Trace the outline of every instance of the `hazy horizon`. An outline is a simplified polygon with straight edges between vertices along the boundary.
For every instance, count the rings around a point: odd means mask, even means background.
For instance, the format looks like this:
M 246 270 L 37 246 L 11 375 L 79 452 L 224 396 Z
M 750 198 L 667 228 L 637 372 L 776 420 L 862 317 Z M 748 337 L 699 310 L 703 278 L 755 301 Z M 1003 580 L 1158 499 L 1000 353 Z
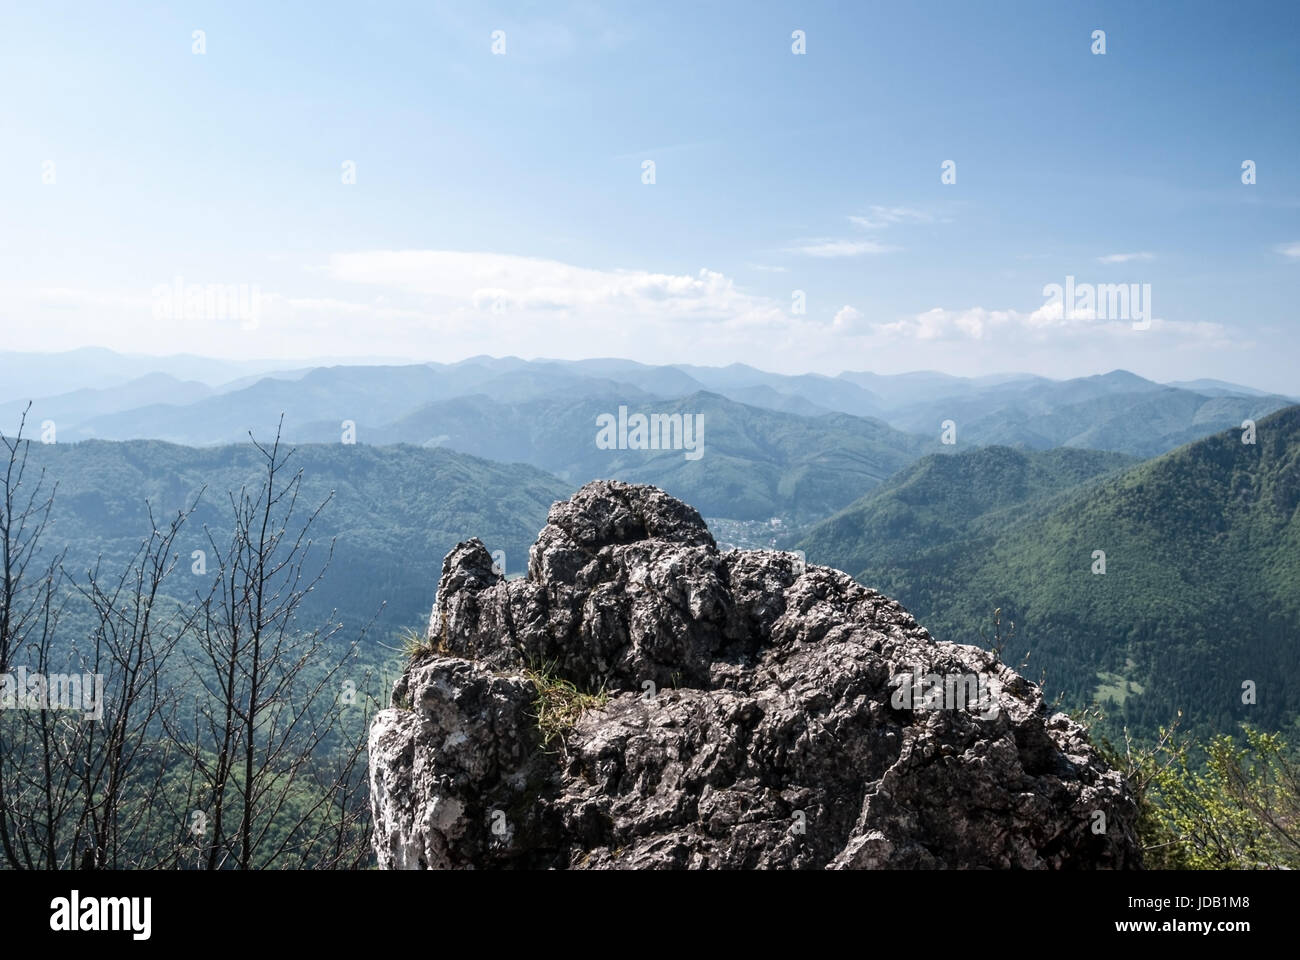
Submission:
M 231 379 L 243 379 L 285 371 L 340 366 L 393 366 L 435 364 L 452 366 L 476 360 L 504 361 L 513 359 L 528 363 L 580 363 L 588 361 L 626 362 L 649 366 L 695 367 L 719 369 L 737 365 L 750 367 L 761 372 L 784 376 L 817 375 L 834 378 L 844 374 L 869 373 L 887 377 L 917 374 L 936 374 L 960 379 L 987 380 L 1037 377 L 1052 380 L 1080 379 L 1124 372 L 1161 384 L 1214 381 L 1225 386 L 1245 387 L 1287 397 L 1300 397 L 1300 378 L 1293 378 L 1291 386 L 1275 386 L 1252 381 L 1244 383 L 1221 376 L 1187 376 L 1163 380 L 1130 367 L 1113 366 L 1067 376 L 1059 376 L 1023 369 L 1005 369 L 976 374 L 965 374 L 934 368 L 920 368 L 887 370 L 848 366 L 820 369 L 783 369 L 738 361 L 711 363 L 683 360 L 654 363 L 626 356 L 592 356 L 570 357 L 480 353 L 452 358 L 429 357 L 411 358 L 372 355 L 342 356 L 250 357 L 192 353 L 158 353 L 118 350 L 97 343 L 58 351 L 28 351 L 0 349 L 0 357 L 19 355 L 54 357 L 85 352 L 105 351 L 124 358 L 158 362 L 159 366 L 146 372 L 130 375 L 130 379 L 155 373 L 171 374 L 182 380 L 188 377 L 165 370 L 164 361 L 182 359 L 222 363 L 250 368 Z M 211 386 L 225 382 L 216 377 Z
M 937 370 L 968 377 L 1016 369 L 1061 379 L 1121 368 L 1161 382 L 1211 377 L 1294 394 L 1300 294 L 1300 128 L 1285 92 L 1300 87 L 1299 8 L 1273 3 L 1254 16 L 1199 1 L 1169 11 L 1117 3 L 1025 7 L 1005 18 L 968 5 L 916 7 L 750 4 L 741 18 L 725 8 L 603 8 L 574 0 L 541 8 L 396 4 L 358 16 L 352 5 L 230 6 L 192 10 L 14 9 L 0 40 L 0 82 L 24 94 L 6 101 L 0 172 L 7 214 L 0 224 L 0 318 L 11 350 L 59 350 L 88 345 L 221 357 L 375 356 L 451 360 L 482 354 L 635 358 L 646 363 L 747 364 L 776 373 Z M 234 306 L 202 297 L 214 288 L 236 291 Z M 1077 286 L 1096 300 L 1050 295 Z

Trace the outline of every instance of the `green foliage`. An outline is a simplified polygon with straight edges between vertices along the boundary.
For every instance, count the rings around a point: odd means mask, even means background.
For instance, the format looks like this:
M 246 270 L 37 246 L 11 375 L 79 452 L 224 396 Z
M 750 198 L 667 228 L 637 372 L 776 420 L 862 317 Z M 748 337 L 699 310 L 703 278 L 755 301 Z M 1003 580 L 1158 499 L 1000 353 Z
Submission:
M 1123 753 L 1104 743 L 1108 759 L 1124 772 L 1137 797 L 1140 814 L 1138 828 L 1148 869 L 1300 869 L 1300 769 L 1294 752 L 1282 735 L 1243 726 L 1240 737 L 1218 735 L 1201 744 L 1178 734 L 1176 725 L 1162 729 L 1156 742 L 1138 747 L 1126 735 Z
M 1004 661 L 1004 652 L 1015 636 L 1015 623 L 1009 620 L 1004 628 L 1001 608 L 996 608 L 992 615 L 992 635 L 988 635 L 981 626 L 980 631 L 980 637 L 983 642 L 995 655 L 999 661 Z

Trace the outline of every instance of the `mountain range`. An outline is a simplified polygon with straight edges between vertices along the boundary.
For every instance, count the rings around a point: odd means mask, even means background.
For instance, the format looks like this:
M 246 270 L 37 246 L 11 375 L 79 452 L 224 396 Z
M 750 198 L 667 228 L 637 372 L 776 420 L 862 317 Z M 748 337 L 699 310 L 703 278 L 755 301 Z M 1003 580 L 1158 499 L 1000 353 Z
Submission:
M 1300 519 L 1300 409 L 1289 398 L 1215 381 L 1158 384 L 1124 371 L 1062 381 L 1027 375 L 963 378 L 936 373 L 783 376 L 745 367 L 651 366 L 623 360 L 529 361 L 508 357 L 439 364 L 309 366 L 257 372 L 190 357 L 176 367 L 190 378 L 141 368 L 139 358 L 124 359 L 101 378 L 34 400 L 26 435 L 58 442 L 32 444 L 33 462 L 60 483 L 49 544 L 69 549 L 68 569 L 125 560 L 148 531 L 147 500 L 160 518 L 207 489 L 189 529 L 198 550 L 203 528 L 224 530 L 227 493 L 256 478 L 257 458 L 248 438 L 270 440 L 281 418 L 303 476 L 305 501 L 335 497 L 320 519 L 319 537 L 337 542 L 328 588 L 308 606 L 361 625 L 383 606 L 388 629 L 422 621 L 442 556 L 471 533 L 489 537 L 512 575 L 525 570 L 527 549 L 553 503 L 594 478 L 651 483 L 699 509 L 720 537 L 748 546 L 785 545 L 897 598 L 941 638 L 985 645 L 993 609 L 1017 625 L 1004 650 L 1013 666 L 1026 657 L 1068 704 L 1100 703 L 1113 718 L 1149 732 L 1183 711 L 1193 725 L 1223 731 L 1242 718 L 1284 725 L 1300 712 L 1300 693 L 1285 681 L 1300 665 L 1294 638 L 1300 629 Z M 701 457 L 682 449 L 612 448 L 597 442 L 598 422 L 621 412 L 700 418 Z M 0 429 L 11 435 L 28 402 L 15 394 L 51 362 L 28 363 L 29 381 L 0 383 Z M 1247 680 L 1258 690 L 1254 704 L 1241 701 Z M 12 354 L 0 356 L 0 370 L 21 367 Z
M 195 447 L 236 443 L 273 433 L 283 414 L 286 438 L 299 442 L 334 443 L 348 437 L 362 444 L 406 444 L 447 448 L 500 461 L 527 463 L 573 484 L 608 476 L 658 484 L 711 516 L 743 520 L 778 518 L 795 525 L 810 523 L 840 509 L 926 452 L 957 452 L 993 443 L 1034 450 L 1068 446 L 1148 457 L 1290 405 L 1291 398 L 1204 380 L 1179 386 L 1158 384 L 1124 371 L 1062 381 L 1020 374 L 964 379 L 930 371 L 891 375 L 849 371 L 838 376 L 773 374 L 750 367 L 653 366 L 626 360 L 565 361 L 478 357 L 452 364 L 317 366 L 249 374 L 224 362 L 182 357 L 176 368 L 208 379 L 184 378 L 156 371 L 122 382 L 35 397 L 28 422 L 53 425 L 58 441 L 156 439 Z M 667 450 L 601 450 L 595 443 L 597 417 L 624 407 L 633 412 L 704 414 L 706 455 L 693 461 Z M 22 378 L 0 392 L 0 428 L 13 432 L 32 389 Z M 141 368 L 140 357 L 108 365 L 117 373 Z M 47 369 L 53 361 L 25 356 L 31 370 Z M 0 354 L 0 369 L 21 367 L 12 355 Z M 74 370 L 90 361 L 79 354 L 69 364 Z

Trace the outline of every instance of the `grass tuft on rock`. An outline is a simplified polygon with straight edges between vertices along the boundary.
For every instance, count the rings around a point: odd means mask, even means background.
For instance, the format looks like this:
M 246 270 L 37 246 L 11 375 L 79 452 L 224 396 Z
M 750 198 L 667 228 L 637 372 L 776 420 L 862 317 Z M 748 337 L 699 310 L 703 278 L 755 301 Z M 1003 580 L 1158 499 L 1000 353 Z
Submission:
M 429 638 L 427 634 L 407 627 L 400 636 L 401 650 L 409 661 L 415 661 L 442 652 L 440 643 Z
M 584 692 L 570 681 L 557 675 L 552 665 L 541 664 L 524 670 L 522 675 L 533 684 L 537 691 L 537 697 L 533 702 L 536 718 L 544 745 L 549 746 L 558 739 L 562 744 L 564 738 L 586 711 L 603 708 L 608 702 L 609 695 L 603 688 L 595 693 Z

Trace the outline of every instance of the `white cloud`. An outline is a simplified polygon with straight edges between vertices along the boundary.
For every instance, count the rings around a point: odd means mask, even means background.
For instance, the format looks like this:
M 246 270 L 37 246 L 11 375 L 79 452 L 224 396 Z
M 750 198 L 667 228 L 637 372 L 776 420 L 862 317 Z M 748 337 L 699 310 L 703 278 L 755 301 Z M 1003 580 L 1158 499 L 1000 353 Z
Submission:
M 1097 258 L 1098 262 L 1107 264 L 1122 263 L 1133 261 L 1148 261 L 1154 259 L 1154 254 L 1147 252 L 1137 252 L 1133 253 L 1118 253 L 1106 255 Z
M 741 292 L 732 278 L 706 268 L 693 275 L 668 274 L 634 270 L 586 268 L 547 259 L 493 253 L 432 250 L 342 252 L 331 257 L 331 274 L 337 279 L 348 283 L 373 285 L 425 300 L 428 307 L 441 309 L 472 308 L 480 311 L 615 316 L 653 320 L 684 320 L 722 323 L 735 326 L 774 322 L 783 314 L 773 300 Z
M 934 217 L 927 212 L 905 207 L 889 207 L 873 205 L 868 216 L 852 215 L 847 218 L 855 225 L 864 229 L 881 229 L 890 225 L 902 223 L 926 223 L 933 222 Z
M 73 289 L 48 283 L 10 289 L 0 319 L 14 328 L 7 345 L 11 349 L 66 348 L 94 343 L 132 351 L 147 342 L 155 351 L 274 357 L 375 354 L 430 359 L 483 354 L 657 357 L 664 362 L 696 361 L 733 354 L 750 362 L 764 358 L 767 344 L 788 343 L 807 350 L 809 329 L 826 329 L 805 316 L 793 316 L 789 299 L 745 291 L 735 278 L 708 268 L 689 273 L 593 268 L 548 259 L 491 253 L 437 250 L 360 250 L 299 263 L 297 273 L 229 275 L 199 278 L 225 281 L 238 279 L 258 289 L 256 317 L 208 315 L 178 324 L 156 314 L 154 288 L 169 281 L 169 275 L 146 276 L 120 290 Z M 40 323 L 17 324 L 17 316 L 40 317 Z
M 1013 311 L 991 311 L 978 307 L 961 310 L 949 310 L 937 307 L 903 319 L 877 324 L 875 330 L 888 338 L 905 338 L 926 341 L 956 339 L 983 340 L 991 337 L 996 329 L 1005 325 L 1012 319 Z
M 897 248 L 871 241 L 865 241 L 834 239 L 815 239 L 800 242 L 798 246 L 792 248 L 790 252 L 822 258 L 836 258 L 860 256 L 866 254 L 877 254 L 891 252 Z
M 862 313 L 850 305 L 845 305 L 835 314 L 832 323 L 832 328 L 837 332 L 851 334 L 859 332 L 865 319 Z
M 1300 242 L 1280 245 L 1274 249 L 1282 255 L 1291 259 L 1300 259 Z
M 800 241 L 786 252 L 822 258 L 843 258 L 894 252 L 899 248 L 871 240 L 832 238 L 815 238 Z M 876 205 L 871 207 L 869 216 L 851 215 L 846 219 L 861 229 L 878 230 L 894 224 L 930 222 L 934 220 L 933 216 L 923 211 L 905 207 L 888 207 Z

